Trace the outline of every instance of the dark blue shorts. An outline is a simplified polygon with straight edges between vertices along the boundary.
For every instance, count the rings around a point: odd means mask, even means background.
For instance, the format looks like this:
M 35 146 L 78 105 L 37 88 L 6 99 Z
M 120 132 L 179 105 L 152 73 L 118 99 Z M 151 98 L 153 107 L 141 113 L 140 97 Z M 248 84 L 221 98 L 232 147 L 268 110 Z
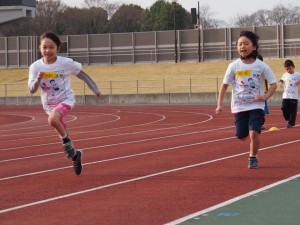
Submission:
M 249 130 L 256 131 L 259 133 L 261 132 L 261 127 L 263 124 L 265 120 L 265 114 L 263 110 L 261 109 L 256 109 L 252 110 L 241 112 L 235 114 L 235 118 L 236 134 L 237 138 L 241 139 L 247 137 L 249 134 Z

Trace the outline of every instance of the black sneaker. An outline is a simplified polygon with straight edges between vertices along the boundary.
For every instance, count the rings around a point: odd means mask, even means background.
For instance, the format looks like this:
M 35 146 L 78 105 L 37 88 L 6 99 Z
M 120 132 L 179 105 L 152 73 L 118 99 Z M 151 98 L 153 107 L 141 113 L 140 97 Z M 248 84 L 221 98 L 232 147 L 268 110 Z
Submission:
M 73 166 L 74 171 L 76 175 L 80 175 L 82 171 L 82 152 L 77 150 L 76 153 L 76 155 L 72 158 Z
M 258 161 L 256 157 L 251 157 L 249 158 L 248 167 L 250 169 L 258 169 L 259 167 Z

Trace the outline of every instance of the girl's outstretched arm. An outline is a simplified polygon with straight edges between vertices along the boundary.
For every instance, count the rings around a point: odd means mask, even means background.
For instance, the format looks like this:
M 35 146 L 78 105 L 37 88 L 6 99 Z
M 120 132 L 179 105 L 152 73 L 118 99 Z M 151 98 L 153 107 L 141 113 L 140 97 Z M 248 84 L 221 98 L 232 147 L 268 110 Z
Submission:
M 81 70 L 76 76 L 87 84 L 90 89 L 96 96 L 100 96 L 101 94 L 100 90 L 99 90 L 97 85 L 96 84 L 91 78 L 90 76 L 83 71 Z

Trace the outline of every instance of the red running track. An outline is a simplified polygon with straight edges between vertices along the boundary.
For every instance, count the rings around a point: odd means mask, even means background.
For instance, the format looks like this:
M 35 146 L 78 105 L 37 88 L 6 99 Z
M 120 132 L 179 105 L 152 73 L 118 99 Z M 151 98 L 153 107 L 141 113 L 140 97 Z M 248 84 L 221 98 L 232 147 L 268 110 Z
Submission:
M 64 157 L 58 136 L 47 124 L 47 117 L 40 107 L 12 106 L 0 107 L 0 225 L 36 225 L 60 224 L 92 225 L 96 224 L 115 225 L 153 225 L 164 224 L 175 220 L 294 175 L 300 173 L 299 141 L 300 127 L 286 129 L 279 107 L 272 107 L 266 123 L 267 128 L 275 126 L 281 129 L 275 132 L 264 131 L 261 135 L 262 142 L 259 157 L 261 168 L 257 170 L 249 170 L 247 166 L 249 142 L 241 142 L 234 137 L 234 118 L 227 107 L 222 116 L 214 116 L 214 106 L 181 106 L 77 106 L 67 118 L 69 133 L 76 147 L 83 150 L 84 160 L 83 173 L 77 177 L 73 172 L 71 162 Z

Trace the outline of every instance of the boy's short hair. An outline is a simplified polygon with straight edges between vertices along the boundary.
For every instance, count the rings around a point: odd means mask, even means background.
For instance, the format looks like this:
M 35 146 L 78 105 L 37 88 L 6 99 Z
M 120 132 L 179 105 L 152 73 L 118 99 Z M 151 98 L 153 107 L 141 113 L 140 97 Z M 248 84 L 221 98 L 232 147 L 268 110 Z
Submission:
M 295 67 L 295 66 L 292 60 L 286 60 L 284 63 L 284 67 Z
M 244 36 L 251 40 L 252 43 L 254 47 L 256 47 L 258 50 L 258 44 L 259 36 L 253 32 L 252 31 L 244 30 L 240 32 L 239 37 L 240 37 Z

